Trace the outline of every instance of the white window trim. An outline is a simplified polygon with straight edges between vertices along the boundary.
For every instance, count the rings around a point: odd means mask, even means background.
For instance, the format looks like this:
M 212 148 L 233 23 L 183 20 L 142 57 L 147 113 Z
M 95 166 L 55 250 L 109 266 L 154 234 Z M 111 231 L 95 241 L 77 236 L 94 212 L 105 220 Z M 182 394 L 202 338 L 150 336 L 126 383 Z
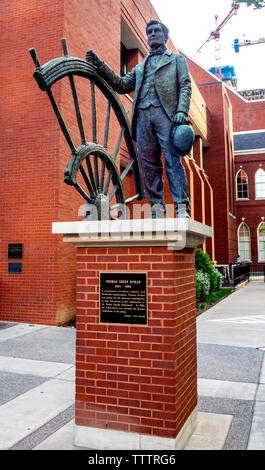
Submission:
M 260 222 L 257 228 L 257 246 L 258 258 L 258 262 L 260 263 L 264 263 L 265 261 L 265 245 L 264 248 L 263 250 L 264 254 L 264 259 L 260 259 L 260 255 L 259 242 L 258 233 L 259 235 L 259 227 L 265 222 Z M 264 239 L 264 244 L 265 244 L 265 240 Z
M 264 154 L 265 152 L 265 148 L 261 148 L 259 149 L 250 149 L 234 150 L 234 156 L 247 155 Z
M 264 174 L 264 179 L 265 177 L 265 170 L 262 168 L 260 167 L 256 170 L 254 178 L 255 184 L 255 200 L 265 200 L 265 197 L 258 197 L 257 194 L 257 185 L 256 176 L 258 171 L 262 170 Z
M 247 223 L 245 222 L 241 222 L 238 227 L 237 232 L 238 250 L 239 256 L 240 254 L 240 243 L 239 232 L 240 228 L 243 224 L 247 226 L 249 235 L 249 251 L 250 257 L 251 258 L 242 260 L 242 261 L 251 262 L 252 262 L 251 243 L 251 234 L 250 229 Z

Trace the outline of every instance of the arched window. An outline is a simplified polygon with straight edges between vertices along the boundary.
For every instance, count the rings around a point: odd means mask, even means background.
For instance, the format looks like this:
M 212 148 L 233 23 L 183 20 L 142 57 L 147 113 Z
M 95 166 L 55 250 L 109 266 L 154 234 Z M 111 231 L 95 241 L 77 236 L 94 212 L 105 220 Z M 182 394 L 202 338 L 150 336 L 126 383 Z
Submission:
M 250 261 L 251 259 L 251 248 L 250 231 L 248 226 L 246 223 L 242 222 L 239 227 L 238 230 L 238 251 L 242 262 L 243 261 Z
M 257 231 L 257 235 L 258 253 L 258 261 L 265 261 L 265 222 L 263 222 L 259 224 Z
M 236 177 L 236 191 L 237 199 L 248 199 L 248 178 L 246 173 L 244 170 L 240 169 L 237 174 Z
M 260 168 L 256 171 L 255 178 L 255 185 L 256 195 L 256 199 L 265 199 L 265 171 L 261 168 Z

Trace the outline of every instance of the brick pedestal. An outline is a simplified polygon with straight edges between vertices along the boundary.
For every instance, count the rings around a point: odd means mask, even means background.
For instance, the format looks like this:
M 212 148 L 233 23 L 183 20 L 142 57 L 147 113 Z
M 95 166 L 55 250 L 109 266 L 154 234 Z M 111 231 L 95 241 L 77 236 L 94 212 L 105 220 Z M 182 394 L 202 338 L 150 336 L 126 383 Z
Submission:
M 199 244 L 210 232 L 209 228 L 192 221 L 186 221 L 186 246 L 179 250 L 175 250 L 168 246 L 169 233 L 157 236 L 152 240 L 153 234 L 144 238 L 126 234 L 124 238 L 119 230 L 119 241 L 114 237 L 103 238 L 94 234 L 86 237 L 74 234 L 73 226 L 57 224 L 57 233 L 66 232 L 64 240 L 73 242 L 77 247 L 76 337 L 76 445 L 100 449 L 169 449 L 182 448 L 193 429 L 196 419 L 197 393 L 196 331 L 194 247 L 189 245 Z M 144 272 L 147 276 L 148 310 L 148 321 L 147 325 L 101 323 L 99 313 L 99 272 Z M 177 241 L 179 233 L 175 226 L 174 233 Z

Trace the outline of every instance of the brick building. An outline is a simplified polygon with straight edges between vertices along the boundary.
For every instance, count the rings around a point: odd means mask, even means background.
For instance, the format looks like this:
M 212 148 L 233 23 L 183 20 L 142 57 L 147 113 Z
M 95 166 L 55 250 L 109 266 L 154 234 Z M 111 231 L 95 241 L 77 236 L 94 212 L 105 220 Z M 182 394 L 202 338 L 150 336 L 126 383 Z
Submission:
M 265 213 L 265 134 L 264 126 L 265 110 L 265 100 L 256 100 L 252 101 L 246 100 L 237 94 L 231 94 L 230 98 L 233 107 L 234 135 L 235 175 L 236 198 L 237 214 L 237 228 L 238 250 L 242 259 L 249 261 L 254 265 L 264 266 L 265 262 L 264 242 L 265 240 L 265 227 L 264 223 Z M 259 271 L 261 268 L 254 268 Z
M 226 252 L 224 244 L 228 246 L 230 251 L 229 262 L 234 261 L 233 256 L 236 248 L 242 261 L 250 261 L 254 271 L 261 271 L 265 263 L 264 243 L 265 239 L 265 227 L 264 223 L 265 213 L 265 171 L 264 167 L 265 151 L 265 132 L 264 127 L 265 101 L 262 97 L 262 93 L 255 93 L 259 90 L 243 92 L 237 92 L 230 87 L 225 85 L 218 78 L 188 59 L 189 67 L 197 85 L 207 104 L 214 124 L 214 136 L 204 161 L 204 166 L 209 176 L 214 192 L 216 257 L 219 263 L 227 264 L 228 261 L 224 258 Z M 225 237 L 226 227 L 225 222 L 227 222 L 228 238 Z M 227 185 L 223 193 L 224 181 Z M 227 198 L 222 200 L 220 194 Z M 216 139 L 216 145 L 212 144 Z
M 2 74 L 1 153 L 1 227 L 0 254 L 2 262 L 0 268 L 0 319 L 33 323 L 61 324 L 75 317 L 75 249 L 69 244 L 64 244 L 60 236 L 51 235 L 51 222 L 82 220 L 83 214 L 80 210 L 83 200 L 77 192 L 63 181 L 64 170 L 70 158 L 69 150 L 45 94 L 40 91 L 32 77 L 34 69 L 28 49 L 33 47 L 37 50 L 41 64 L 62 55 L 60 39 L 66 37 L 71 57 L 85 57 L 86 49 L 94 49 L 118 74 L 130 69 L 148 53 L 145 29 L 147 21 L 158 17 L 149 0 L 98 0 L 30 1 L 19 0 L 14 2 L 3 0 L 0 5 L 2 38 L 1 45 Z M 190 155 L 183 159 L 189 183 L 193 218 L 214 228 L 214 237 L 206 241 L 204 248 L 218 264 L 227 264 L 235 260 L 238 249 L 237 233 L 243 217 L 253 236 L 262 219 L 262 200 L 241 198 L 236 202 L 236 177 L 243 193 L 237 187 L 237 195 L 245 193 L 242 168 L 250 181 L 256 176 L 259 194 L 263 194 L 262 151 L 262 120 L 265 110 L 264 102 L 247 103 L 187 57 L 192 80 L 192 100 L 189 118 L 197 135 Z M 74 125 L 72 96 L 63 79 L 55 85 L 54 94 L 66 122 L 72 129 L 73 140 L 78 139 L 78 127 Z M 247 162 L 236 146 L 236 161 L 234 156 L 233 125 L 236 133 L 251 131 L 250 136 L 258 137 L 257 152 L 251 154 L 251 161 Z M 77 88 L 82 109 L 86 110 L 88 85 L 82 82 Z M 99 133 L 104 131 L 105 102 L 98 96 Z M 129 157 L 123 143 L 117 161 L 117 166 L 121 168 Z M 125 109 L 131 110 L 132 96 L 127 95 L 119 97 Z M 91 116 L 84 111 L 86 127 L 91 128 Z M 114 134 L 110 138 L 110 148 L 116 143 L 115 127 L 113 123 Z M 173 203 L 166 184 L 166 203 Z M 132 182 L 125 187 L 127 195 L 132 194 Z M 177 51 L 170 40 L 167 45 L 170 50 Z M 235 134 L 235 147 L 242 134 Z

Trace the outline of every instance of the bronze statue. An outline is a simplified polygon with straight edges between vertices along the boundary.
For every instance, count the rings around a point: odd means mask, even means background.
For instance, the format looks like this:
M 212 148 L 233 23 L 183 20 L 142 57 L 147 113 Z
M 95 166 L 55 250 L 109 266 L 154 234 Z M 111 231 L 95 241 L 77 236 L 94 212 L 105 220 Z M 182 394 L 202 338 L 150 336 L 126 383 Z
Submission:
M 188 186 L 184 168 L 180 158 L 183 154 L 171 151 L 174 144 L 174 139 L 169 140 L 172 130 L 172 126 L 180 127 L 186 124 L 190 104 L 191 90 L 191 82 L 186 61 L 182 55 L 173 53 L 165 47 L 169 31 L 167 27 L 160 22 L 153 20 L 148 23 L 146 27 L 147 38 L 150 49 L 148 56 L 123 77 L 119 76 L 105 63 L 101 60 L 93 50 L 88 50 L 86 54 L 86 60 L 94 65 L 98 72 L 115 91 L 121 94 L 129 93 L 135 91 L 134 96 L 132 114 L 132 136 L 137 142 L 140 159 L 143 172 L 146 196 L 151 206 L 152 217 L 163 217 L 166 212 L 164 197 L 163 166 L 161 158 L 161 150 L 164 155 L 166 172 L 176 212 L 181 216 L 187 216 L 190 211 L 190 204 L 188 194 Z M 178 206 L 187 209 L 180 213 Z

